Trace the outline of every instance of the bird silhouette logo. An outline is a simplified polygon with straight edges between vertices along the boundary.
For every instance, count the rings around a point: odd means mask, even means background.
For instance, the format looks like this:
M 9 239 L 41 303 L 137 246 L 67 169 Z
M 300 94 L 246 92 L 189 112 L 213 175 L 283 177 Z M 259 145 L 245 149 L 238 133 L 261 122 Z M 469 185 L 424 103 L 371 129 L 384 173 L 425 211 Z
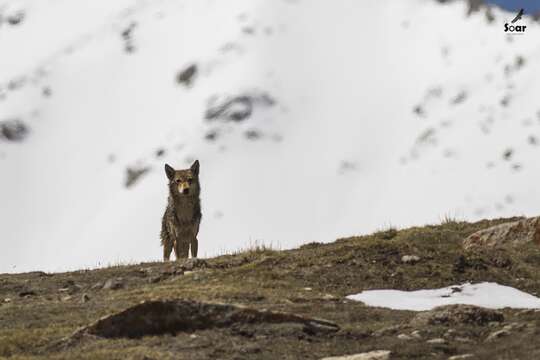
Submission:
M 511 21 L 512 24 L 516 23 L 518 20 L 522 19 L 522 17 L 524 13 L 524 9 L 522 7 L 522 10 L 521 8 L 515 18 Z
M 524 12 L 524 8 L 521 8 L 515 17 L 508 24 L 508 22 L 504 24 L 504 32 L 508 34 L 515 35 L 519 35 L 524 34 L 527 27 L 527 25 L 517 25 L 516 22 L 523 19 Z

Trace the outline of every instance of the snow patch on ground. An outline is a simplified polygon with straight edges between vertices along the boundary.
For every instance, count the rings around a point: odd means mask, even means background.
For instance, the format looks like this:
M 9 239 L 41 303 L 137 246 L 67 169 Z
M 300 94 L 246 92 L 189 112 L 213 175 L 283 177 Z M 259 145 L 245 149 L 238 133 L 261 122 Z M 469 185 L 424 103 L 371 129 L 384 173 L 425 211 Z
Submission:
M 439 306 L 459 304 L 479 306 L 487 308 L 496 309 L 508 307 L 513 308 L 540 308 L 540 298 L 534 296 L 511 287 L 489 282 L 475 284 L 467 283 L 461 285 L 451 286 L 439 289 L 420 290 L 414 291 L 384 290 L 372 290 L 364 291 L 358 294 L 346 296 L 349 299 L 360 301 L 370 306 L 384 307 L 399 310 L 426 311 Z

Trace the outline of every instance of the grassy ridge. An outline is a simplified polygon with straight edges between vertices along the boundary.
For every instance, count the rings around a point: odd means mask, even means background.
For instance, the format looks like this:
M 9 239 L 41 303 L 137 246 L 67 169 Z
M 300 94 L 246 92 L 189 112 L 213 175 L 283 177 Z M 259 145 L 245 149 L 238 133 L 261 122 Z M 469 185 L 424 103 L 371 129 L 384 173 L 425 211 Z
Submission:
M 0 356 L 20 358 L 153 359 L 169 358 L 202 359 L 245 359 L 317 358 L 381 349 L 392 350 L 392 358 L 446 358 L 455 354 L 472 353 L 479 358 L 492 359 L 497 358 L 528 359 L 537 354 L 540 359 L 540 347 L 536 340 L 540 330 L 540 312 L 504 309 L 504 323 L 485 325 L 463 324 L 451 327 L 444 325 L 424 325 L 416 328 L 411 321 L 417 313 L 369 307 L 343 298 L 347 295 L 369 289 L 388 288 L 407 290 L 442 287 L 469 281 L 493 281 L 535 294 L 540 294 L 540 248 L 531 244 L 520 248 L 465 252 L 460 248 L 463 238 L 478 230 L 510 220 L 510 218 L 472 223 L 447 221 L 437 226 L 418 227 L 401 230 L 389 229 L 371 235 L 341 239 L 329 244 L 308 244 L 294 250 L 278 251 L 258 247 L 244 252 L 195 262 L 147 263 L 87 271 L 53 274 L 31 273 L 0 276 Z M 240 325 L 230 328 L 130 339 L 84 339 L 69 346 L 58 348 L 50 345 L 102 316 L 119 311 L 145 300 L 179 298 L 246 305 L 254 308 L 284 311 L 331 320 L 340 325 L 342 330 L 334 334 L 310 334 L 293 324 L 269 325 Z M 525 323 L 510 335 L 493 342 L 485 342 L 489 334 L 511 323 Z M 421 260 L 414 264 L 401 262 L 404 255 L 417 255 Z M 421 336 L 407 340 L 397 335 L 413 333 L 417 329 Z M 431 338 L 444 338 L 444 343 L 427 343 Z M 113 289 L 102 289 L 109 279 L 109 285 Z

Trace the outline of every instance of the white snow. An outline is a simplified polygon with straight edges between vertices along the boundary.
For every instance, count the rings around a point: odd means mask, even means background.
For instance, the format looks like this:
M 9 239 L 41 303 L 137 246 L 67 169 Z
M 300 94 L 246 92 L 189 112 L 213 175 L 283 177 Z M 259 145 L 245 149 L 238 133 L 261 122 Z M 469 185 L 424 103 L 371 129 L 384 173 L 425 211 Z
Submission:
M 56 271 L 121 262 L 158 260 L 162 254 L 159 244 L 160 219 L 166 203 L 164 163 L 185 168 L 197 157 L 201 162 L 203 216 L 199 250 L 201 256 L 211 256 L 245 247 L 254 242 L 288 248 L 311 241 L 332 241 L 336 238 L 375 231 L 388 224 L 400 227 L 438 222 L 444 215 L 472 221 L 480 218 L 538 214 L 540 210 L 539 162 L 540 148 L 528 139 L 540 139 L 540 106 L 535 99 L 540 90 L 540 60 L 539 25 L 526 19 L 529 33 L 507 40 L 502 25 L 511 15 L 495 9 L 496 21 L 488 24 L 482 12 L 467 17 L 464 3 L 440 4 L 434 0 L 294 1 L 234 0 L 123 0 L 119 1 L 51 0 L 0 0 L 0 12 L 25 11 L 24 21 L 16 26 L 0 24 L 0 121 L 18 117 L 30 127 L 29 137 L 19 144 L 0 140 L 0 273 L 34 270 Z M 234 95 L 247 92 L 266 92 L 277 101 L 274 107 L 255 107 L 252 118 L 240 123 L 206 122 L 203 116 L 211 96 Z M 195 61 L 200 70 L 191 88 L 174 83 L 177 72 Z M 131 188 L 124 188 L 126 166 L 148 166 L 151 170 Z M 135 52 L 126 54 L 121 32 L 136 22 L 131 34 Z M 258 140 L 247 139 L 244 132 L 255 129 L 263 135 Z M 204 140 L 208 131 L 217 129 L 221 134 L 216 141 Z M 526 60 L 521 69 L 513 69 L 518 55 Z M 451 101 L 464 91 L 465 101 L 455 105 Z M 508 161 L 501 156 L 510 147 L 514 151 Z M 44 87 L 51 88 L 51 97 L 41 96 Z M 156 159 L 155 151 L 164 148 L 166 155 Z M 412 111 L 416 105 L 422 106 L 422 117 Z M 17 90 L 9 90 L 12 82 L 23 84 Z M 506 95 L 510 100 L 507 107 L 499 103 Z
M 460 304 L 473 305 L 488 308 L 497 309 L 509 307 L 510 308 L 540 308 L 540 298 L 521 291 L 512 287 L 500 285 L 492 282 L 485 282 L 474 284 L 468 283 L 437 289 L 410 291 L 388 290 L 372 290 L 364 291 L 358 294 L 346 296 L 349 299 L 360 301 L 369 306 L 383 307 L 398 310 L 402 310 L 423 311 L 432 309 L 438 306 Z

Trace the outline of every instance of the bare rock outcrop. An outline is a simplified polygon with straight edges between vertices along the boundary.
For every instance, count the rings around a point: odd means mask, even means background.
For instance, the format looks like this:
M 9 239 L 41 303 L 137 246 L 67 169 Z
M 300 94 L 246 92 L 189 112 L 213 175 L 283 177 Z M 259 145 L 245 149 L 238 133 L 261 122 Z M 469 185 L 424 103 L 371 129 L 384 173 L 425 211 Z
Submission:
M 219 120 L 226 122 L 241 122 L 251 117 L 255 107 L 270 107 L 274 106 L 276 102 L 275 99 L 265 92 L 253 91 L 246 93 L 241 93 L 234 96 L 225 96 L 213 95 L 208 101 L 207 108 L 205 114 L 205 119 L 210 122 L 212 121 Z
M 122 311 L 102 318 L 92 324 L 77 331 L 71 338 L 74 339 L 87 335 L 109 338 L 137 338 L 148 335 L 157 335 L 187 331 L 189 332 L 214 328 L 222 328 L 240 324 L 250 324 L 267 323 L 271 324 L 290 323 L 299 324 L 303 326 L 306 332 L 313 333 L 335 332 L 339 330 L 339 326 L 329 321 L 305 317 L 294 314 L 253 309 L 227 304 L 205 303 L 187 300 L 168 300 L 164 301 L 146 301 Z
M 492 248 L 506 246 L 516 246 L 531 242 L 540 245 L 540 217 L 535 217 L 531 218 L 527 218 L 513 222 L 506 223 L 491 227 L 474 233 L 468 237 L 463 242 L 463 247 L 468 250 L 477 247 L 487 247 Z

